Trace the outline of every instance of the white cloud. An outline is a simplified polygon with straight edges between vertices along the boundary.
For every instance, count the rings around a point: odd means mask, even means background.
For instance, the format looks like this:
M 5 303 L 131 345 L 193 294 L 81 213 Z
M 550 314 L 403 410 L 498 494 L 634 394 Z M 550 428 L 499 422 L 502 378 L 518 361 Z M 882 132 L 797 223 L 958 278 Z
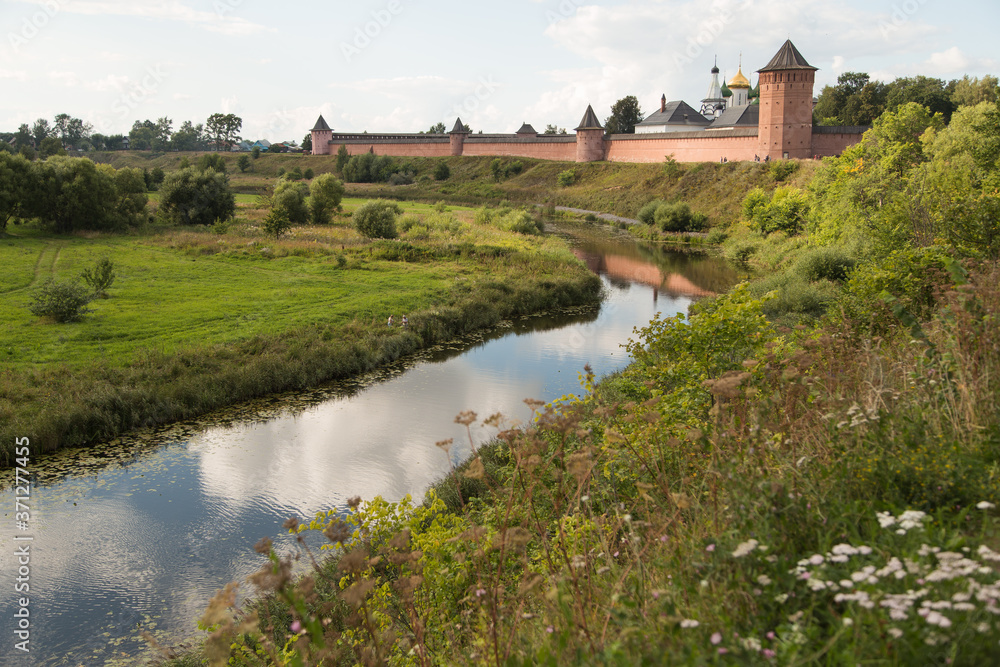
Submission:
M 172 98 L 179 101 L 185 101 L 189 100 L 194 99 L 193 95 L 182 93 L 175 93 Z
M 248 35 L 267 30 L 264 26 L 256 24 L 234 15 L 238 10 L 241 0 L 217 0 L 214 4 L 215 12 L 209 12 L 196 10 L 176 0 L 62 0 L 57 4 L 58 11 L 86 15 L 108 15 L 127 16 L 160 20 L 170 20 L 183 22 L 216 32 L 233 35 Z M 46 6 L 53 5 L 52 0 L 16 0 L 25 3 Z
M 25 81 L 29 78 L 26 72 L 18 70 L 14 70 L 0 69 L 0 79 L 11 79 L 19 81 Z
M 84 87 L 98 92 L 115 91 L 123 91 L 127 88 L 134 85 L 128 76 L 107 75 L 106 77 L 95 81 L 85 82 Z
M 59 82 L 68 87 L 72 87 L 78 85 L 79 81 L 78 77 L 74 72 L 58 71 L 50 71 L 47 75 L 49 78 Z

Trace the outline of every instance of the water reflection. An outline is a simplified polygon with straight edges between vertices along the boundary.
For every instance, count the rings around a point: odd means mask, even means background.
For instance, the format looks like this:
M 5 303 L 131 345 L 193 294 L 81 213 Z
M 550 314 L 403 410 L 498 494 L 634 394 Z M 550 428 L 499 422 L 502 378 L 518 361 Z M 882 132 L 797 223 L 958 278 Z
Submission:
M 10 656 L 4 664 L 102 664 L 117 657 L 129 665 L 143 645 L 137 638 L 138 627 L 149 629 L 168 644 L 195 632 L 195 621 L 208 598 L 227 581 L 244 578 L 261 563 L 251 546 L 262 536 L 280 536 L 283 519 L 342 506 L 350 496 L 398 498 L 409 492 L 417 496 L 469 452 L 464 428 L 452 421 L 458 412 L 471 408 L 483 418 L 498 411 L 513 419 L 527 419 L 526 396 L 548 400 L 579 390 L 578 375 L 588 362 L 599 376 L 622 368 L 628 360 L 620 345 L 657 312 L 685 312 L 694 295 L 721 290 L 725 270 L 702 258 L 678 257 L 628 243 L 581 241 L 577 251 L 604 272 L 608 298 L 599 309 L 580 309 L 523 319 L 493 332 L 444 345 L 370 376 L 290 396 L 269 398 L 218 413 L 210 418 L 116 440 L 107 447 L 65 452 L 33 462 L 39 480 L 32 494 L 32 656 Z M 14 571 L 6 565 L 0 572 L 0 600 L 11 609 Z M 433 443 L 447 437 L 458 443 L 448 459 Z M 2 479 L 6 513 L 14 508 L 9 477 Z M 6 515 L 0 538 L 12 545 L 12 517 Z M 0 621 L 0 633 L 13 637 L 12 617 Z M 473 436 L 484 440 L 492 432 L 475 426 Z M 288 538 L 278 541 L 281 548 L 291 548 Z

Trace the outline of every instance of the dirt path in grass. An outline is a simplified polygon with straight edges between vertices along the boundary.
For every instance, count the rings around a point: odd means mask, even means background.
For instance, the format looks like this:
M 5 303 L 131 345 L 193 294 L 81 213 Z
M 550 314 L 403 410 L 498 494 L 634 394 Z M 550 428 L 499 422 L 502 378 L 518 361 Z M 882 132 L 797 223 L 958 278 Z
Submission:
M 28 283 L 21 286 L 5 290 L 0 290 L 1 294 L 12 294 L 24 291 L 37 286 L 41 282 L 53 275 L 57 263 L 64 244 L 60 242 L 51 242 L 40 251 L 32 272 L 32 278 Z

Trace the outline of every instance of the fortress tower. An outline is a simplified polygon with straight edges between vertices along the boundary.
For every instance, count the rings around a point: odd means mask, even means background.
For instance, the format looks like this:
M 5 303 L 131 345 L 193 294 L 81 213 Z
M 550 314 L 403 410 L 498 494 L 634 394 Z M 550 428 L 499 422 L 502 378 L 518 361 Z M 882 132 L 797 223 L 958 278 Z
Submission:
M 576 162 L 589 162 L 605 160 L 604 130 L 591 106 L 589 104 L 579 126 L 575 128 L 576 134 Z
M 812 153 L 812 105 L 814 81 L 817 68 L 810 66 L 789 39 L 765 67 L 759 70 L 759 118 L 758 151 L 761 158 L 768 157 L 772 159 L 791 158 L 810 158 Z
M 449 134 L 450 142 L 450 154 L 453 156 L 459 156 L 463 155 L 465 138 L 468 133 L 465 129 L 461 119 L 457 118 L 454 126 Z
M 330 144 L 332 137 L 332 130 L 324 119 L 322 115 L 320 115 L 314 127 L 311 131 L 312 145 L 312 155 L 327 155 L 331 154 L 331 148 Z

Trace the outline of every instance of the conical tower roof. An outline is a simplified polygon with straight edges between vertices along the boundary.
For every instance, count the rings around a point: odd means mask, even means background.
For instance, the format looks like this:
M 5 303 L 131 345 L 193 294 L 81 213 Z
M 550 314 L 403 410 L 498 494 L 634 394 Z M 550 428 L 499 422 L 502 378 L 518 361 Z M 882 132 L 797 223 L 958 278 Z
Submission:
M 330 126 L 326 122 L 322 115 L 320 115 L 313 129 L 314 130 L 331 130 Z
M 767 65 L 758 71 L 759 72 L 800 69 L 813 70 L 819 69 L 810 65 L 792 43 L 790 40 L 787 40 Z
M 574 130 L 604 129 L 592 108 L 589 104 L 579 126 Z
M 468 134 L 460 118 L 457 118 L 454 126 L 450 133 L 451 134 Z

